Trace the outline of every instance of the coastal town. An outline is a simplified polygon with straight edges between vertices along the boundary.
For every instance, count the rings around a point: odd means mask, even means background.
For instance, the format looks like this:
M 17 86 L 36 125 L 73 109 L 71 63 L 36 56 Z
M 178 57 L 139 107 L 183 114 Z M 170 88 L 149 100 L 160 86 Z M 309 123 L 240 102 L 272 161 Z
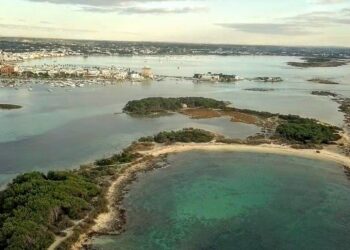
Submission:
M 338 47 L 330 49 L 326 47 L 308 47 L 264 46 L 244 45 L 204 44 L 159 43 L 151 42 L 134 42 L 79 40 L 49 39 L 27 38 L 17 38 L 5 37 L 0 39 L 0 47 L 10 61 L 11 60 L 18 57 L 19 59 L 24 55 L 15 55 L 18 53 L 28 53 L 28 57 L 45 56 L 55 53 L 53 55 L 81 55 L 86 56 L 99 55 L 108 56 L 115 55 L 122 56 L 145 55 L 204 55 L 227 56 L 237 56 L 248 55 L 257 56 L 261 55 L 278 56 L 315 57 L 346 59 L 350 59 L 350 52 L 349 48 Z
M 112 66 L 108 67 L 89 66 L 63 65 L 58 65 L 54 64 L 50 65 L 42 65 L 26 66 L 12 62 L 0 61 L 0 87 L 5 87 L 17 89 L 23 86 L 29 86 L 29 90 L 32 90 L 30 86 L 36 80 L 42 80 L 40 81 L 47 84 L 51 87 L 83 87 L 87 84 L 106 83 L 106 81 L 125 81 L 138 82 L 152 80 L 156 78 L 151 68 L 146 66 L 142 68 L 139 72 L 134 71 L 129 68 L 120 68 Z M 45 56 L 43 57 L 54 56 L 57 54 L 43 54 Z M 17 58 L 24 58 L 17 55 Z M 40 57 L 40 53 L 36 56 Z M 63 56 L 63 54 L 59 54 L 59 56 Z M 31 58 L 38 58 L 32 56 Z
M 109 67 L 83 67 L 72 65 L 51 65 L 29 66 L 22 66 L 7 64 L 3 64 L 5 65 L 0 65 L 0 72 L 1 76 L 5 76 L 15 78 L 17 77 L 27 79 L 31 78 L 48 79 L 66 79 L 89 78 L 105 79 L 124 80 L 128 79 L 129 80 L 137 81 L 147 79 L 154 79 L 154 75 L 151 68 L 147 67 L 144 67 L 141 72 L 132 71 L 131 69 L 118 68 L 113 66 Z
M 11 63 L 20 62 L 28 60 L 38 59 L 49 58 L 54 58 L 68 56 L 74 56 L 81 55 L 80 53 L 74 52 L 70 50 L 63 49 L 60 49 L 56 50 L 50 50 L 52 51 L 43 50 L 27 52 L 5 52 L 0 50 L 0 62 L 7 63 Z
M 4 77 L 28 79 L 31 78 L 50 79 L 63 79 L 92 78 L 99 79 L 122 80 L 140 81 L 147 79 L 154 79 L 154 75 L 150 67 L 144 67 L 141 72 L 137 72 L 130 69 L 111 66 L 112 67 L 90 67 L 84 66 L 84 67 L 73 65 L 58 65 L 54 64 L 50 65 L 43 65 L 25 66 L 18 64 L 24 61 L 38 59 L 63 57 L 68 56 L 81 56 L 84 54 L 65 49 L 58 49 L 50 51 L 45 50 L 28 52 L 20 52 L 16 53 L 0 51 L 0 76 Z
M 0 59 L 0 86 L 13 88 L 17 89 L 22 86 L 32 83 L 33 80 L 46 80 L 53 87 L 83 87 L 87 84 L 94 82 L 94 83 L 117 82 L 123 81 L 138 82 L 154 80 L 159 81 L 172 76 L 160 75 L 156 75 L 150 67 L 146 66 L 138 71 L 133 70 L 129 68 L 125 68 L 113 66 L 86 66 L 67 64 L 41 64 L 28 66 L 20 63 L 26 60 L 31 60 L 45 58 L 72 56 L 72 52 L 57 51 L 52 52 L 15 53 L 11 54 L 2 52 Z M 280 77 L 270 77 L 268 76 L 249 78 L 242 77 L 235 74 L 228 74 L 207 72 L 209 73 L 197 73 L 190 77 L 182 77 L 195 82 L 228 83 L 233 83 L 244 80 L 260 82 L 273 83 L 281 82 L 284 80 Z
M 113 66 L 106 67 L 96 66 L 59 65 L 55 64 L 49 65 L 43 65 L 27 66 L 11 64 L 0 64 L 0 87 L 6 87 L 18 89 L 23 86 L 31 85 L 33 81 L 40 80 L 40 81 L 50 85 L 50 87 L 83 87 L 88 84 L 102 84 L 127 81 L 132 82 L 157 81 L 161 81 L 168 77 L 171 78 L 171 76 L 163 76 L 155 75 L 152 69 L 146 66 L 139 71 L 132 70 L 129 68 L 121 68 Z M 276 83 L 284 81 L 281 77 L 262 77 L 246 78 L 233 74 L 213 73 L 209 72 L 202 74 L 194 74 L 193 77 L 183 77 L 184 79 L 191 80 L 195 83 L 234 83 L 242 80 L 268 83 Z

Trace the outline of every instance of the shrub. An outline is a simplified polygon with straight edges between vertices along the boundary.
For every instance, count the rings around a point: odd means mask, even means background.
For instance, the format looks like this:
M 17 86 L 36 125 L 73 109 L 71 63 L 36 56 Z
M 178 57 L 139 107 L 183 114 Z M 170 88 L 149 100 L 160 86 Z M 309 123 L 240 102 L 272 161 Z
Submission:
M 281 138 L 294 142 L 305 144 L 327 144 L 336 141 L 340 139 L 339 128 L 332 126 L 321 124 L 316 121 L 317 120 L 303 118 L 296 116 L 288 115 L 290 116 L 279 116 L 285 121 L 276 128 L 276 135 Z
M 226 103 L 222 101 L 218 101 L 214 99 L 209 98 L 197 97 L 191 97 L 171 98 L 153 97 L 151 98 L 147 98 L 139 100 L 129 101 L 124 108 L 123 111 L 127 113 L 141 115 L 146 115 L 154 113 L 162 113 L 171 111 L 174 112 L 180 110 L 185 104 L 189 108 L 206 108 L 221 109 L 226 107 Z
M 70 225 L 69 220 L 81 219 L 93 208 L 90 204 L 91 199 L 99 195 L 101 191 L 92 180 L 71 171 L 61 171 L 57 172 L 50 172 L 46 175 L 36 172 L 24 174 L 19 176 L 12 181 L 5 190 L 0 192 L 0 249 L 45 249 L 52 244 L 54 237 L 54 233 L 61 230 L 63 225 Z
M 209 142 L 213 140 L 215 136 L 211 133 L 207 131 L 199 129 L 195 129 L 189 128 L 191 129 L 185 129 L 178 131 L 162 132 L 154 136 L 154 141 L 158 143 L 171 143 L 180 142 L 187 143 L 191 142 L 202 143 Z

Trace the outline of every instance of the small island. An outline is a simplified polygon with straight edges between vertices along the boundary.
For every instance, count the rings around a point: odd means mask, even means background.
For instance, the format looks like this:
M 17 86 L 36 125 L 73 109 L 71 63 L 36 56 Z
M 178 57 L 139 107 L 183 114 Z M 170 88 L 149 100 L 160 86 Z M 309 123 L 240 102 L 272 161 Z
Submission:
M 283 79 L 280 77 L 256 77 L 252 79 L 253 81 L 262 82 L 268 82 L 272 83 L 279 82 L 283 82 Z
M 346 61 L 341 59 L 337 59 L 326 57 L 327 58 L 321 57 L 311 57 L 309 58 L 303 58 L 303 62 L 288 62 L 287 64 L 291 66 L 302 68 L 321 67 L 337 67 L 346 65 L 349 63 Z
M 0 104 L 0 111 L 1 109 L 5 110 L 9 110 L 20 109 L 23 107 L 19 105 L 9 104 Z
M 231 75 L 220 73 L 213 73 L 209 72 L 205 74 L 194 74 L 193 79 L 198 81 L 215 82 L 233 82 L 241 80 L 243 80 L 244 79 L 236 75 Z
M 248 89 L 243 89 L 247 91 L 258 92 L 268 92 L 273 91 L 276 89 L 268 88 L 246 88 Z
M 328 91 L 312 91 L 311 93 L 312 95 L 323 96 L 338 97 L 338 94 Z
M 224 83 L 224 82 L 228 83 L 235 82 L 243 80 L 255 81 L 260 82 L 270 82 L 274 83 L 277 82 L 281 82 L 284 80 L 280 77 L 273 77 L 265 76 L 250 78 L 246 78 L 235 75 L 226 74 L 220 73 L 215 73 L 209 72 L 205 74 L 194 74 L 193 79 L 194 80 L 198 82 L 219 82 Z
M 189 97 L 171 98 L 154 97 L 150 98 L 147 98 L 140 100 L 129 101 L 123 109 L 124 112 L 130 114 L 135 115 L 139 115 L 162 114 L 172 112 L 176 112 L 182 109 L 187 108 L 205 108 L 216 109 L 225 108 L 228 104 L 227 102 L 219 101 L 210 98 L 196 97 Z
M 314 78 L 310 79 L 307 81 L 312 82 L 322 84 L 334 85 L 338 85 L 339 83 L 328 79 Z

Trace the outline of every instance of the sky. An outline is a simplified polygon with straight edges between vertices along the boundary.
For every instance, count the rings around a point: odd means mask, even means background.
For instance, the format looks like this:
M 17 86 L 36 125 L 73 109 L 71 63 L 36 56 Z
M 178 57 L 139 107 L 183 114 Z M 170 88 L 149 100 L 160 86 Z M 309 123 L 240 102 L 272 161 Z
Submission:
M 0 36 L 81 39 L 129 41 L 147 41 L 197 43 L 245 44 L 308 46 L 343 46 L 350 47 L 350 0 L 185 0 L 0 0 Z

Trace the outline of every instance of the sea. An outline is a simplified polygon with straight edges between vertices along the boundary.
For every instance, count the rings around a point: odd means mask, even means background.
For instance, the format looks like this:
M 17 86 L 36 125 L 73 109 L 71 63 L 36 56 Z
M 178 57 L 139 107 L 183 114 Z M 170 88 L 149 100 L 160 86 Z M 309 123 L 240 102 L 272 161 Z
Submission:
M 152 135 L 160 131 L 194 127 L 210 130 L 232 138 L 244 139 L 261 131 L 255 126 L 231 121 L 225 117 L 209 119 L 191 119 L 180 114 L 152 118 L 140 117 L 131 117 L 121 112 L 127 101 L 149 97 L 171 97 L 202 96 L 230 102 L 233 107 L 314 118 L 343 128 L 344 113 L 339 112 L 337 103 L 329 97 L 311 95 L 312 91 L 321 90 L 331 91 L 350 98 L 350 65 L 333 68 L 297 68 L 286 65 L 290 61 L 301 61 L 296 57 L 260 56 L 137 56 L 129 57 L 107 56 L 92 56 L 87 58 L 72 57 L 33 60 L 22 63 L 28 66 L 50 64 L 103 67 L 108 66 L 127 68 L 138 71 L 145 66 L 151 67 L 155 74 L 169 76 L 160 81 L 134 82 L 118 82 L 109 85 L 87 84 L 82 88 L 54 88 L 51 92 L 49 82 L 37 79 L 31 84 L 18 89 L 0 88 L 0 103 L 10 103 L 24 106 L 21 110 L 0 111 L 0 185 L 3 189 L 16 175 L 26 172 L 72 169 L 119 151 L 141 136 Z M 101 236 L 93 239 L 93 247 L 101 250 L 124 249 L 292 249 L 349 249 L 350 207 L 350 182 L 344 173 L 343 167 L 335 163 L 289 156 L 251 153 L 193 151 L 168 156 L 169 167 L 138 175 L 122 203 L 127 212 L 126 232 L 118 236 Z M 243 80 L 235 83 L 198 83 L 185 79 L 196 73 L 206 72 L 234 74 L 247 78 L 265 76 L 282 77 L 284 81 L 279 83 L 266 83 Z M 338 85 L 325 85 L 306 81 L 312 78 L 325 78 L 341 83 Z M 248 91 L 252 89 L 261 88 L 269 91 Z
M 233 107 L 287 114 L 294 114 L 318 119 L 339 126 L 343 126 L 344 115 L 338 111 L 338 105 L 331 98 L 311 95 L 312 90 L 329 90 L 350 97 L 350 65 L 334 68 L 311 68 L 303 69 L 287 66 L 288 61 L 301 61 L 296 57 L 258 56 L 136 56 L 130 57 L 108 56 L 92 56 L 87 58 L 81 57 L 68 57 L 25 61 L 22 65 L 65 64 L 81 66 L 111 66 L 127 68 L 140 71 L 143 66 L 150 66 L 155 74 L 178 77 L 190 77 L 195 73 L 204 73 L 208 72 L 234 74 L 244 77 L 272 76 L 281 77 L 285 80 L 280 83 L 265 83 L 250 81 L 240 81 L 236 83 L 198 83 L 181 78 L 166 78 L 162 81 L 152 81 L 135 83 L 127 82 L 117 82 L 111 85 L 103 86 L 97 84 L 87 85 L 82 88 L 54 88 L 52 92 L 47 91 L 50 87 L 47 81 L 35 80 L 28 89 L 27 85 L 16 90 L 12 88 L 0 88 L 0 103 L 10 103 L 24 106 L 21 110 L 0 111 L 0 186 L 4 186 L 15 176 L 23 172 L 71 169 L 119 151 L 141 136 L 152 135 L 162 130 L 173 130 L 188 127 L 197 127 L 220 133 L 233 138 L 244 138 L 255 134 L 261 130 L 253 125 L 230 122 L 228 118 L 194 120 L 180 114 L 155 118 L 135 118 L 122 113 L 122 109 L 128 101 L 148 97 L 172 97 L 195 96 L 209 97 L 231 102 Z M 316 77 L 331 79 L 340 83 L 339 85 L 324 85 L 306 81 Z M 263 92 L 246 90 L 253 88 L 265 88 L 274 90 Z

